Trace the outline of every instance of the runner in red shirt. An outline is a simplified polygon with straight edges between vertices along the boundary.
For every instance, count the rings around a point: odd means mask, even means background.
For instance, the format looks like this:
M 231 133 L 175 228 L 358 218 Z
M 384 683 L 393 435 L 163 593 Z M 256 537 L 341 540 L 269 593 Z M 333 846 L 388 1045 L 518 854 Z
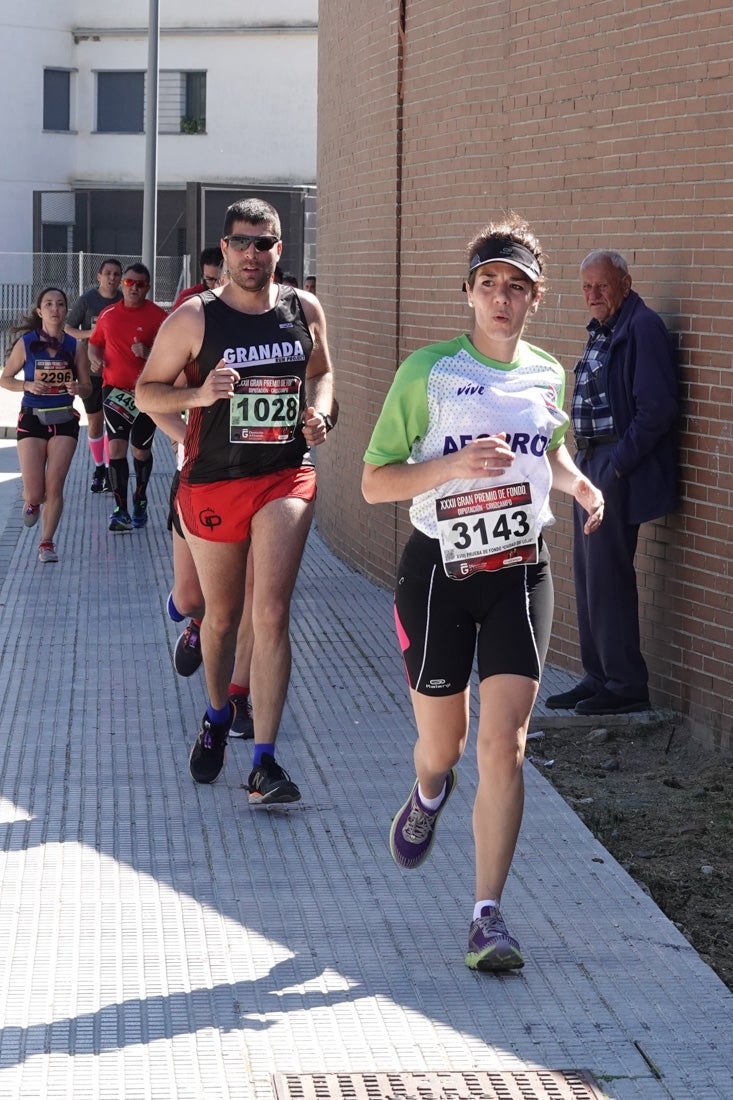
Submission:
M 200 256 L 201 283 L 182 289 L 175 300 L 171 310 L 172 313 L 182 302 L 195 295 L 214 288 L 220 285 L 223 259 L 219 245 L 203 249 Z
M 89 341 L 89 354 L 93 373 L 102 372 L 104 415 L 110 450 L 109 474 L 116 505 L 110 518 L 109 531 L 119 533 L 146 526 L 147 518 L 147 501 L 146 490 L 153 464 L 151 447 L 156 426 L 149 416 L 139 412 L 135 404 L 134 389 L 159 329 L 166 317 L 165 311 L 147 298 L 151 276 L 145 264 L 136 263 L 124 270 L 122 284 L 123 300 L 103 312 L 99 317 Z M 129 471 L 127 455 L 128 441 L 132 446 L 136 481 L 132 518 L 127 510 Z

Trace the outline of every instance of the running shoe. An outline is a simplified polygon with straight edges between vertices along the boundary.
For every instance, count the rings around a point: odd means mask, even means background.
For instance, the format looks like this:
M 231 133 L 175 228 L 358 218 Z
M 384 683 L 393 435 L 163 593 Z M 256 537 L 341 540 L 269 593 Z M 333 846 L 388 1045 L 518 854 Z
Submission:
M 146 525 L 148 520 L 147 507 L 147 498 L 139 498 L 133 500 L 132 526 L 136 529 L 140 529 Z
M 508 933 L 505 923 L 497 906 L 484 906 L 479 917 L 472 922 L 469 933 L 468 952 L 465 959 L 466 967 L 483 972 L 504 972 L 522 968 L 524 964 L 518 941 Z
M 248 801 L 252 805 L 268 805 L 290 803 L 299 801 L 301 797 L 300 791 L 296 785 L 270 754 L 263 754 L 259 763 L 254 767 L 248 778 L 247 787 L 249 791 Z
M 190 754 L 189 765 L 191 776 L 197 782 L 203 784 L 213 783 L 221 772 L 224 762 L 229 726 L 212 723 L 205 712 L 202 722 L 202 728 Z M 234 708 L 232 707 L 232 719 L 234 716 Z
M 107 480 L 105 467 L 101 466 L 96 469 L 90 486 L 90 492 L 93 494 L 100 494 L 105 492 Z
M 24 505 L 23 514 L 23 522 L 26 527 L 34 527 L 38 521 L 40 513 L 40 505 L 35 505 L 28 503 Z
M 42 563 L 55 563 L 59 560 L 56 551 L 55 544 L 49 540 L 45 540 L 40 543 L 38 551 L 38 560 Z
M 123 533 L 132 531 L 132 521 L 129 513 L 117 507 L 110 516 L 109 531 L 115 533 Z
M 192 618 L 183 632 L 179 637 L 174 648 L 174 663 L 177 673 L 184 677 L 189 677 L 197 671 L 202 662 L 202 658 L 200 634 L 200 626 Z
M 400 866 L 406 869 L 412 869 L 421 865 L 429 856 L 435 840 L 435 830 L 438 819 L 457 784 L 457 773 L 454 767 L 447 775 L 444 799 L 436 811 L 425 810 L 418 800 L 418 781 L 416 780 L 408 799 L 398 812 L 392 823 L 389 840 L 391 853 L 394 861 Z
M 234 704 L 236 711 L 236 715 L 230 730 L 230 737 L 234 737 L 249 740 L 254 738 L 253 714 L 251 701 L 248 695 L 230 695 L 230 701 Z

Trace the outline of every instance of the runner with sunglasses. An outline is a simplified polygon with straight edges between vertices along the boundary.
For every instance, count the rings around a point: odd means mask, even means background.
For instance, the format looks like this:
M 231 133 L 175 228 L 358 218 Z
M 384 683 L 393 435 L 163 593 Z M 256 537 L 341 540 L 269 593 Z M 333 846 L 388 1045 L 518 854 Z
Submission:
M 156 335 L 167 315 L 163 309 L 147 299 L 151 276 L 145 264 L 135 262 L 125 270 L 122 281 L 123 300 L 102 312 L 89 339 L 89 353 L 93 372 L 102 372 L 104 417 L 109 443 L 109 478 L 115 500 L 115 508 L 110 517 L 109 530 L 114 533 L 123 533 L 147 524 L 147 486 L 153 466 L 152 447 L 156 424 L 136 407 L 134 395 L 135 386 L 152 347 Z M 127 456 L 128 442 L 132 447 L 136 480 L 132 517 L 128 510 L 129 465 Z
M 477 737 L 478 785 L 473 811 L 476 888 L 466 965 L 477 970 L 505 971 L 524 965 L 517 939 L 508 932 L 499 907 L 514 853 L 523 810 L 522 764 L 527 730 L 549 641 L 553 606 L 550 564 L 541 529 L 552 520 L 548 499 L 551 485 L 572 495 L 587 511 L 586 534 L 597 529 L 602 517 L 603 496 L 575 467 L 563 442 L 569 419 L 562 410 L 565 377 L 555 358 L 522 340 L 525 322 L 536 310 L 542 297 L 544 256 L 533 231 L 514 214 L 503 223 L 489 226 L 469 244 L 466 290 L 472 317 L 471 332 L 412 353 L 398 370 L 366 451 L 362 487 L 367 502 L 374 504 L 413 499 L 410 514 L 414 529 L 399 563 L 394 612 L 418 730 L 414 761 L 417 777 L 407 799 L 393 820 L 389 843 L 394 861 L 405 870 L 421 866 L 432 850 L 437 822 L 457 784 L 457 769 L 469 732 L 469 682 L 477 650 L 480 706 Z
M 253 603 L 254 644 L 249 685 L 255 717 L 253 765 L 248 784 L 251 805 L 294 802 L 300 798 L 300 790 L 275 759 L 275 744 L 290 677 L 289 613 L 292 594 L 313 513 L 317 481 L 308 448 L 325 442 L 333 405 L 332 377 L 323 310 L 314 295 L 272 281 L 283 248 L 278 211 L 261 199 L 240 200 L 227 209 L 221 245 L 229 283 L 184 302 L 164 323 L 137 387 L 138 406 L 150 414 L 190 411 L 177 505 L 185 538 L 194 560 L 205 603 L 201 639 L 209 702 L 189 762 L 192 777 L 199 783 L 212 783 L 221 771 L 235 710 L 228 697 L 243 606 L 247 552 L 254 568 Z M 187 387 L 174 386 L 179 371 L 186 370 Z
M 18 453 L 23 483 L 24 498 L 23 521 L 26 527 L 35 526 L 41 514 L 42 535 L 37 555 L 41 563 L 53 563 L 58 561 L 54 538 L 64 505 L 63 488 L 70 464 L 76 449 L 79 432 L 79 415 L 73 408 L 74 397 L 87 398 L 91 391 L 87 354 L 83 343 L 66 334 L 64 329 L 68 308 L 66 293 L 56 287 L 47 287 L 38 294 L 33 311 L 12 330 L 18 335 L 0 377 L 0 384 L 5 389 L 23 394 L 17 429 Z

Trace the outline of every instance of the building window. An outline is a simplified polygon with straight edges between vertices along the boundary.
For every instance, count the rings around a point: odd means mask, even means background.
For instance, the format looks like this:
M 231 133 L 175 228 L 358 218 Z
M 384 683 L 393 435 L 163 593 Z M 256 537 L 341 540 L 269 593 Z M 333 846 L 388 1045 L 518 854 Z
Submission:
M 47 68 L 44 71 L 43 106 L 43 129 L 53 131 L 70 131 L 70 102 L 71 72 L 67 70 Z
M 159 133 L 204 133 L 206 128 L 206 72 L 161 71 L 159 75 Z
M 132 133 L 144 133 L 145 74 L 141 71 L 97 72 L 97 132 Z

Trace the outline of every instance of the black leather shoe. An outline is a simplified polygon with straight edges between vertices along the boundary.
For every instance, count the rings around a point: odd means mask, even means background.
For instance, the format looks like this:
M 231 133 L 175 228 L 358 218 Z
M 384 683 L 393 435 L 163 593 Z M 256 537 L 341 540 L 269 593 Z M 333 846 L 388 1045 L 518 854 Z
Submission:
M 604 688 L 593 695 L 578 702 L 575 707 L 575 713 L 580 714 L 590 715 L 603 714 L 618 714 L 631 713 L 650 709 L 649 696 L 635 699 L 620 696 Z
M 578 683 L 574 688 L 566 692 L 553 695 L 548 697 L 545 702 L 545 706 L 549 709 L 574 709 L 578 703 L 595 695 L 593 690 Z

